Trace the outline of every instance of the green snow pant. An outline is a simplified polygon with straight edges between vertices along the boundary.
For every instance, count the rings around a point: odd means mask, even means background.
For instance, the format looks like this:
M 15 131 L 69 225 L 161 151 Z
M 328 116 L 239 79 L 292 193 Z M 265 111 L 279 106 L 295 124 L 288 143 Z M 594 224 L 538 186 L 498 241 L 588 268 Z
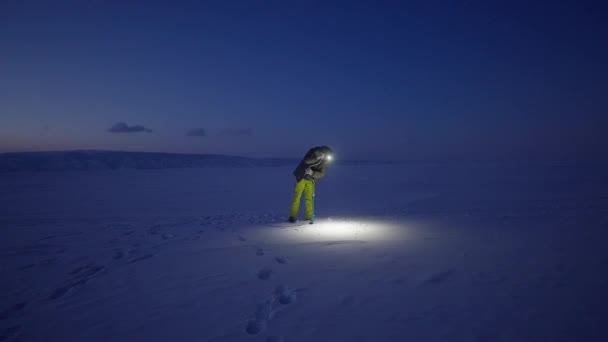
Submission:
M 295 183 L 294 192 L 290 212 L 290 217 L 297 218 L 298 213 L 300 205 L 300 201 L 302 193 L 304 191 L 305 201 L 305 216 L 306 220 L 311 220 L 314 218 L 313 205 L 313 200 L 315 183 L 313 181 L 305 179 L 301 179 Z

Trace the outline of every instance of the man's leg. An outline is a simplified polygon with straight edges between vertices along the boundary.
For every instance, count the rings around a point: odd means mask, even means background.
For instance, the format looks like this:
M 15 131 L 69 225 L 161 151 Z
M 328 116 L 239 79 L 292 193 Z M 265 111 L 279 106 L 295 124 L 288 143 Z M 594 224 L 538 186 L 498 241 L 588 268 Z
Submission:
M 294 192 L 291 206 L 290 211 L 290 218 L 297 218 L 298 213 L 300 205 L 300 199 L 303 191 L 305 187 L 305 180 L 303 179 L 298 182 L 296 182 L 294 188 Z
M 314 198 L 313 199 L 314 193 L 314 189 L 315 185 L 314 181 L 304 180 L 306 182 L 304 187 L 305 203 L 305 216 L 307 220 L 313 220 L 314 218 L 314 202 L 313 204 Z

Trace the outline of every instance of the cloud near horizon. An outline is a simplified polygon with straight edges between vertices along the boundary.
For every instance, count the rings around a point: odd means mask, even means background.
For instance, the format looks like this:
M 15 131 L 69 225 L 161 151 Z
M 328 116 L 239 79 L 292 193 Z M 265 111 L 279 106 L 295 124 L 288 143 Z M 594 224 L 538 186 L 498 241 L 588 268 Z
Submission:
M 127 123 L 123 122 L 117 122 L 117 123 L 112 126 L 112 127 L 108 129 L 108 132 L 113 133 L 134 133 L 143 132 L 150 133 L 153 131 L 141 125 L 135 125 L 129 126 Z
M 234 136 L 252 136 L 253 134 L 253 129 L 251 128 L 228 128 L 221 132 L 225 135 Z
M 207 134 L 205 129 L 201 128 L 194 128 L 196 129 L 192 129 L 186 133 L 187 136 L 198 137 L 205 137 Z

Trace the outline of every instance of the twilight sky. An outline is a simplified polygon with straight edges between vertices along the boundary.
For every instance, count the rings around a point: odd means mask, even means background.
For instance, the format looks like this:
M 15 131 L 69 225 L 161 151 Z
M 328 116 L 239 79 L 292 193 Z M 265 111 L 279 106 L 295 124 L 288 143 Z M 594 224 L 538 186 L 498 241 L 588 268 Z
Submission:
M 327 144 L 335 148 L 338 158 L 408 160 L 557 160 L 607 158 L 608 137 L 608 9 L 599 2 L 573 1 L 307 1 L 32 1 L 0 0 L 0 152 L 17 151 L 87 149 L 233 154 L 257 157 L 301 157 L 308 147 Z

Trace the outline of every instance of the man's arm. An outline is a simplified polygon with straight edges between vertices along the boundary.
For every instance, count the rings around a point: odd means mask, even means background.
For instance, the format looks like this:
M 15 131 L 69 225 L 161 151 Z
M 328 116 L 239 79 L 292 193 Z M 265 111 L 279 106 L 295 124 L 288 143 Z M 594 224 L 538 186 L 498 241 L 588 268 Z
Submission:
M 324 161 L 318 168 L 318 170 L 313 170 L 312 178 L 319 179 L 325 176 L 327 165 Z

